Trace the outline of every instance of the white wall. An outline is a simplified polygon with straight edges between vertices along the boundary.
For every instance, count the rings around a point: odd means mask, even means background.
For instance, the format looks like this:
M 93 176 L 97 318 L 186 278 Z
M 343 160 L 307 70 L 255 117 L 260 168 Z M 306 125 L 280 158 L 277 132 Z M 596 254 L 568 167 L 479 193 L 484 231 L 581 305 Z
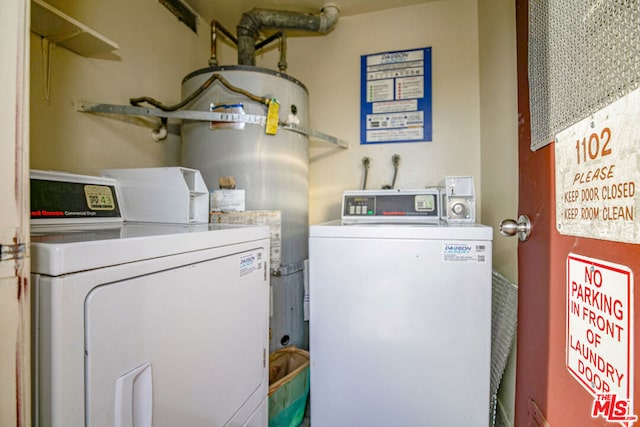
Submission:
M 484 222 L 494 227 L 494 237 L 493 254 L 494 268 L 507 277 L 511 281 L 517 284 L 517 237 L 507 238 L 500 235 L 498 231 L 498 225 L 504 218 L 518 218 L 518 142 L 517 91 L 515 13 L 515 2 L 511 0 L 478 0 L 478 5 L 480 44 L 479 49 L 480 53 L 481 147 L 482 192 L 483 196 L 482 217 Z M 505 425 L 512 425 L 514 417 L 515 379 L 515 342 L 514 342 L 498 396 L 498 410 Z
M 173 104 L 181 99 L 181 79 L 190 72 L 207 65 L 209 50 L 209 31 L 207 23 L 200 21 L 201 29 L 197 36 L 156 0 L 57 0 L 50 3 L 60 10 L 119 44 L 120 49 L 110 54 L 88 59 L 61 47 L 54 49 L 51 67 L 50 105 L 44 102 L 44 77 L 40 38 L 31 34 L 31 168 L 64 170 L 77 173 L 97 174 L 102 168 L 161 166 L 179 164 L 179 137 L 173 134 L 163 143 L 154 143 L 150 136 L 151 129 L 158 124 L 158 120 L 146 120 L 130 116 L 99 116 L 76 112 L 75 105 L 79 100 L 127 105 L 130 97 L 151 96 L 167 104 Z
M 334 31 L 325 36 L 290 38 L 288 44 L 288 73 L 302 81 L 310 91 L 311 127 L 348 141 L 352 146 L 346 150 L 321 142 L 312 142 L 310 172 L 310 224 L 339 218 L 342 190 L 360 188 L 363 181 L 362 157 L 371 157 L 368 188 L 378 188 L 392 182 L 393 172 L 391 157 L 397 153 L 402 157 L 396 186 L 403 188 L 420 188 L 437 185 L 447 175 L 474 175 L 478 197 L 481 190 L 479 84 L 477 9 L 475 0 L 448 0 L 341 18 Z M 432 47 L 433 142 L 390 144 L 360 145 L 359 125 L 360 115 L 360 57 L 367 54 L 425 47 Z
M 404 188 L 420 188 L 439 184 L 445 175 L 471 175 L 475 178 L 479 218 L 482 198 L 480 128 L 480 101 L 477 6 L 475 0 L 449 0 L 341 18 L 335 30 L 326 36 L 291 37 L 288 44 L 288 73 L 302 81 L 310 91 L 311 127 L 351 142 L 351 148 L 346 150 L 321 142 L 312 141 L 310 175 L 310 223 L 337 218 L 342 190 L 360 188 L 363 176 L 362 157 L 371 157 L 368 188 L 378 188 L 391 182 L 393 174 L 391 156 L 397 153 L 402 157 L 396 186 Z M 150 139 L 150 130 L 158 122 L 132 117 L 114 116 L 109 118 L 76 112 L 77 101 L 127 104 L 130 97 L 149 95 L 171 105 L 180 99 L 180 83 L 185 74 L 207 65 L 209 43 L 206 22 L 196 36 L 155 0 L 58 1 L 51 4 L 120 44 L 120 50 L 100 58 L 85 58 L 62 48 L 55 49 L 51 66 L 51 104 L 44 103 L 42 61 L 39 37 L 32 36 L 31 110 L 32 114 L 31 168 L 60 169 L 82 173 L 98 173 L 101 168 L 172 165 L 179 162 L 179 138 L 174 135 L 165 143 L 157 144 Z M 433 141 L 421 143 L 359 145 L 360 55 L 421 47 L 432 47 Z M 275 69 L 277 61 L 274 51 L 257 58 L 257 64 Z M 235 55 L 223 44 L 220 49 L 221 64 L 236 63 Z
M 504 218 L 517 218 L 518 186 L 518 142 L 517 88 L 515 14 L 515 2 L 511 0 L 479 0 L 480 44 L 480 68 L 481 132 L 483 191 L 484 200 L 491 202 L 483 204 L 483 218 L 487 224 L 494 226 L 494 264 L 498 266 L 498 270 L 513 282 L 517 282 L 517 257 L 513 255 L 517 252 L 517 238 L 505 238 L 498 233 L 498 225 Z

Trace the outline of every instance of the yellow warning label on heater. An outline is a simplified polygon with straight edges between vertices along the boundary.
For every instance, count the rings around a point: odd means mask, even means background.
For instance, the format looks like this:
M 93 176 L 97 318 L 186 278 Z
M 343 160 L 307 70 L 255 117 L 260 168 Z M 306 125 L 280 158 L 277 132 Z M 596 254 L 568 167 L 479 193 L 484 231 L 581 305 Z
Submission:
M 277 131 L 279 114 L 279 103 L 274 99 L 272 99 L 269 104 L 266 123 L 266 130 L 265 128 L 266 133 L 271 135 L 275 135 Z

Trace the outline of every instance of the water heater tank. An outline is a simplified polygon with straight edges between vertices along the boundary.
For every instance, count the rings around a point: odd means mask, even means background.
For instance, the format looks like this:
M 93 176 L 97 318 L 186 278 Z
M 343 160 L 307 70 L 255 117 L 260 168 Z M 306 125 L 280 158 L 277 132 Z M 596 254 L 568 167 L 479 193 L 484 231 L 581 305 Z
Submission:
M 209 189 L 217 189 L 219 177 L 233 176 L 236 180 L 236 189 L 245 189 L 245 208 L 249 211 L 279 211 L 281 217 L 280 264 L 272 268 L 271 350 L 291 343 L 303 348 L 308 348 L 307 330 L 303 317 L 304 281 L 303 264 L 308 255 L 308 217 L 309 147 L 307 136 L 280 128 L 275 135 L 265 134 L 265 126 L 248 123 L 215 123 L 199 121 L 184 121 L 182 127 L 182 165 L 200 171 Z M 190 95 L 215 73 L 219 74 L 235 87 L 259 96 L 276 99 L 279 104 L 279 120 L 292 122 L 308 129 L 308 92 L 301 82 L 283 73 L 257 67 L 240 65 L 207 68 L 195 71 L 183 78 L 182 98 Z M 220 81 L 215 81 L 206 91 L 188 106 L 190 110 L 227 112 L 263 116 L 268 115 L 266 106 L 226 87 Z

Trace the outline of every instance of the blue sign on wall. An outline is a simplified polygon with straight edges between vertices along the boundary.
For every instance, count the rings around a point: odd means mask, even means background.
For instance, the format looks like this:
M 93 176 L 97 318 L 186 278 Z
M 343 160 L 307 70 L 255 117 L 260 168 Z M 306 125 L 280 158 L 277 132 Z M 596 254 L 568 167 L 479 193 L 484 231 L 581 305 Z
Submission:
M 379 53 L 361 56 L 361 144 L 393 143 L 402 142 L 423 142 L 432 140 L 432 98 L 431 75 L 431 48 L 426 48 Z

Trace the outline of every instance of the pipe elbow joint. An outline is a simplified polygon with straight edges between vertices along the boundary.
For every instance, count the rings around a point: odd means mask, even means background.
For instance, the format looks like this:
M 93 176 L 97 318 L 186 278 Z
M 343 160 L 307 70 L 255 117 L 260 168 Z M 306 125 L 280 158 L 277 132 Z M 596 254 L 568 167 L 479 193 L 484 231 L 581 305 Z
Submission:
M 333 30 L 337 24 L 339 15 L 339 9 L 337 5 L 333 3 L 330 3 L 323 6 L 321 10 L 320 19 L 320 25 L 318 31 L 321 32 L 329 32 Z
M 157 128 L 152 130 L 151 135 L 151 136 L 154 141 L 154 142 L 158 142 L 162 141 L 166 139 L 168 135 L 168 129 L 166 124 L 163 120 L 163 123 Z
M 253 15 L 256 13 L 257 9 L 253 9 L 252 11 L 243 13 L 240 21 L 237 25 L 236 29 L 237 29 L 238 36 L 244 36 L 251 37 L 255 39 L 258 35 L 260 26 L 256 20 Z

